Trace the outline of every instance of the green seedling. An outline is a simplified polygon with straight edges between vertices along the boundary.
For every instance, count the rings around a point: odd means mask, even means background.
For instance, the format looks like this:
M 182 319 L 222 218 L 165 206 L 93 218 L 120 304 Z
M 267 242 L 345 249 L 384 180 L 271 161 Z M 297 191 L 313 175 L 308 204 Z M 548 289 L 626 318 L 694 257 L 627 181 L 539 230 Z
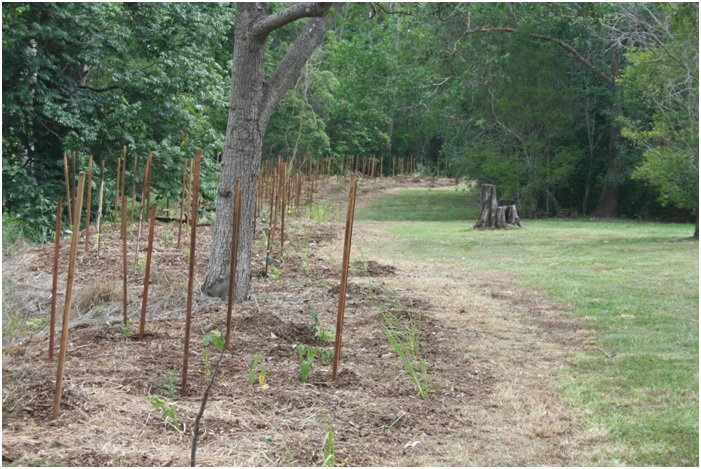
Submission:
M 145 273 L 146 258 L 140 258 L 134 266 L 135 273 L 139 276 L 141 276 Z
M 266 374 L 266 368 L 260 355 L 257 354 L 252 357 L 249 367 L 249 384 L 254 384 L 256 380 L 256 373 L 258 376 L 258 382 L 261 388 L 264 388 L 265 384 Z
M 116 338 L 117 337 L 121 336 L 125 338 L 131 338 L 133 335 L 133 333 L 130 329 L 128 323 L 127 325 L 120 323 L 116 325 L 118 332 L 114 334 Z M 131 319 L 127 322 L 131 323 Z
M 318 314 L 315 310 L 310 312 L 313 323 L 310 328 L 314 333 L 315 338 L 322 342 L 322 343 L 327 344 L 334 341 L 335 337 L 334 333 L 328 330 L 323 329 L 321 322 L 318 317 Z
M 317 358 L 320 360 L 323 365 L 329 365 L 333 356 L 334 352 L 333 350 L 316 347 L 311 347 L 303 343 L 295 345 L 294 350 L 300 359 L 300 367 L 299 380 L 306 383 L 311 369 L 312 365 Z
M 324 436 L 322 444 L 321 453 L 324 459 L 322 463 L 322 467 L 335 467 L 336 463 L 335 444 L 334 432 L 333 427 L 331 420 L 327 418 L 327 430 Z
M 209 346 L 212 345 L 221 353 L 223 349 L 223 342 L 221 336 L 221 332 L 217 328 L 206 333 L 203 338 L 203 344 L 204 348 L 203 350 L 204 372 L 205 377 L 208 378 L 211 376 L 211 369 L 209 357 Z
M 172 370 L 168 373 L 163 375 L 164 382 L 162 387 L 160 391 L 160 394 L 165 397 L 174 397 L 177 391 L 177 380 L 176 376 L 175 371 Z
M 404 365 L 409 376 L 413 381 L 418 393 L 421 398 L 425 398 L 430 394 L 429 381 L 427 368 L 427 364 L 424 360 L 420 364 L 422 368 L 417 375 L 406 343 L 402 338 L 401 334 L 397 331 L 392 323 L 386 322 L 381 328 L 388 341 L 399 358 Z
M 150 395 L 146 398 L 155 409 L 162 409 L 162 417 L 165 423 L 176 429 L 181 437 L 182 437 L 185 431 L 181 429 L 181 425 L 177 419 L 177 407 L 174 403 L 173 405 L 167 403 L 157 396 Z

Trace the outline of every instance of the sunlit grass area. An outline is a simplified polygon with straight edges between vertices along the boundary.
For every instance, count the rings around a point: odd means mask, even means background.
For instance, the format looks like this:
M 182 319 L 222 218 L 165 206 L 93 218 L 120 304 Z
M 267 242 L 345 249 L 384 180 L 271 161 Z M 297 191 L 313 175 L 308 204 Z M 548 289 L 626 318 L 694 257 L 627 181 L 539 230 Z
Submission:
M 380 197 L 358 211 L 357 218 L 391 235 L 365 251 L 369 254 L 443 263 L 455 269 L 499 269 L 517 274 L 524 284 L 547 292 L 598 333 L 599 351 L 578 351 L 560 386 L 571 404 L 585 409 L 586 426 L 605 431 L 615 450 L 595 456 L 591 464 L 698 466 L 698 369 L 699 256 L 698 245 L 688 239 L 693 232 L 693 225 L 611 221 L 522 220 L 523 230 L 477 231 L 472 229 L 479 210 L 473 194 L 453 189 L 409 190 Z

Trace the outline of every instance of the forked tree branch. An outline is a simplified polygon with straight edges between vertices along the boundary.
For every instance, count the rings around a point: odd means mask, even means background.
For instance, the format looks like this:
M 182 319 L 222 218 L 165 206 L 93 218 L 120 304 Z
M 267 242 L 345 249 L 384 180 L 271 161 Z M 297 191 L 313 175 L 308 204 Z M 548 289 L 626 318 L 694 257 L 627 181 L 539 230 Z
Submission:
M 333 5 L 332 3 L 320 2 L 309 2 L 307 3 L 296 3 L 282 11 L 273 14 L 258 17 L 253 27 L 253 35 L 259 37 L 265 37 L 273 31 L 297 20 L 304 18 L 320 17 L 325 16 Z

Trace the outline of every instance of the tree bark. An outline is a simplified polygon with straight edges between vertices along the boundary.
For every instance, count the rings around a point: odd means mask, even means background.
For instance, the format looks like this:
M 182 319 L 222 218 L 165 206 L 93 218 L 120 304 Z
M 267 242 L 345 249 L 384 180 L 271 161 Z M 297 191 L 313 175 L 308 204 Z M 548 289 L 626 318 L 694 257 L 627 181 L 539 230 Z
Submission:
M 613 107 L 613 116 L 611 127 L 607 165 L 607 170 L 605 175 L 601 192 L 594 213 L 594 217 L 605 218 L 614 218 L 618 216 L 618 211 L 620 179 L 620 174 L 622 171 L 622 163 L 619 158 L 618 145 L 620 138 L 620 127 L 615 120 L 621 113 L 621 106 L 617 99 L 617 91 L 615 80 L 612 80 L 610 87 L 612 98 L 614 102 Z M 620 51 L 614 46 L 612 53 L 611 68 L 613 78 L 617 77 L 620 73 Z
M 496 186 L 489 184 L 483 184 L 481 195 L 481 212 L 477 222 L 474 226 L 474 229 L 480 229 L 489 228 L 493 229 L 516 228 L 521 228 L 520 220 L 515 205 L 499 206 L 497 201 Z
M 205 294 L 222 298 L 227 298 L 230 272 L 231 247 L 230 243 L 234 216 L 234 181 L 240 179 L 243 192 L 236 281 L 235 300 L 240 301 L 247 299 L 251 284 L 254 216 L 257 187 L 262 157 L 262 141 L 269 119 L 287 90 L 292 84 L 313 52 L 323 41 L 329 18 L 327 14 L 333 4 L 327 3 L 299 3 L 277 13 L 269 15 L 267 3 L 237 3 L 232 81 L 227 134 L 223 155 L 216 206 L 216 219 L 209 262 L 202 289 Z M 269 79 L 265 81 L 265 49 L 267 36 L 274 30 L 304 17 L 311 18 Z

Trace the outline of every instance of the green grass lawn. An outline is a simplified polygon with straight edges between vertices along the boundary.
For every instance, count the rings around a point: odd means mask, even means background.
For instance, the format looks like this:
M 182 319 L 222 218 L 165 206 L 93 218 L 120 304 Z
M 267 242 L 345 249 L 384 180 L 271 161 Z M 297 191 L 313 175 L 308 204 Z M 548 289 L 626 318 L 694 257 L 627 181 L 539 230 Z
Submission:
M 365 249 L 366 254 L 376 253 L 388 257 L 411 257 L 462 268 L 483 269 L 500 269 L 517 274 L 526 284 L 546 292 L 569 307 L 569 311 L 598 333 L 600 351 L 578 353 L 561 384 L 562 392 L 571 404 L 585 409 L 586 426 L 605 431 L 613 449 L 595 456 L 589 463 L 598 465 L 699 466 L 698 340 L 699 284 L 699 245 L 686 239 L 693 233 L 693 225 L 648 223 L 621 221 L 600 222 L 545 220 L 522 220 L 523 230 L 475 231 L 471 228 L 479 215 L 474 194 L 452 189 L 412 190 L 380 196 L 358 210 L 356 218 L 359 222 L 382 221 L 375 226 L 392 235 L 384 242 Z

